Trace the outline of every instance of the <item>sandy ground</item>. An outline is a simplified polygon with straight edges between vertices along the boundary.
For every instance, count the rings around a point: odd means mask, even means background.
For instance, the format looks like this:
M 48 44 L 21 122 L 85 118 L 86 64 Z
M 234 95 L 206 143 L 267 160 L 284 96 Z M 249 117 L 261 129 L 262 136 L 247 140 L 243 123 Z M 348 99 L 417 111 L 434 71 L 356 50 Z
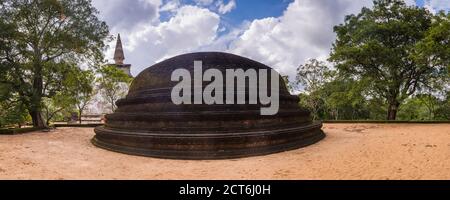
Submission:
M 421 124 L 327 124 L 323 127 L 328 137 L 317 144 L 301 149 L 265 156 L 228 160 L 204 161 L 167 160 L 126 155 L 108 151 L 94 147 L 90 142 L 94 133 L 92 128 L 61 128 L 50 133 L 36 132 L 30 134 L 10 136 L 0 135 L 0 179 L 446 179 L 450 179 L 450 124 L 425 125 Z

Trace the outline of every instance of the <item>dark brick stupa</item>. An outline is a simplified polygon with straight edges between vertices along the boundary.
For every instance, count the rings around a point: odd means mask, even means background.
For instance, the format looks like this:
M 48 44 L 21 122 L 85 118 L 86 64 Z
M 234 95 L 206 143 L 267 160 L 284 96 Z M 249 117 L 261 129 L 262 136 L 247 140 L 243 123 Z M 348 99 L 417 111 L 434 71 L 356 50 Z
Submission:
M 315 143 L 325 137 L 321 129 L 322 123 L 311 121 L 310 112 L 298 107 L 299 98 L 289 93 L 281 77 L 279 90 L 280 98 L 279 112 L 275 115 L 260 115 L 260 105 L 245 104 L 241 105 L 234 104 L 212 105 L 201 104 L 197 105 L 175 105 L 171 100 L 171 89 L 178 83 L 171 81 L 171 75 L 174 70 L 184 68 L 193 73 L 194 69 L 194 61 L 202 60 L 203 64 L 203 71 L 212 68 L 223 70 L 232 68 L 251 69 L 271 69 L 258 62 L 232 54 L 215 52 L 206 52 L 204 53 L 194 53 L 177 56 L 151 66 L 139 74 L 134 80 L 126 97 L 116 102 L 118 109 L 112 114 L 106 116 L 106 125 L 95 129 L 96 136 L 91 140 L 96 146 L 110 150 L 129 154 L 164 158 L 183 159 L 220 159 L 252 156 L 269 154 L 299 148 Z

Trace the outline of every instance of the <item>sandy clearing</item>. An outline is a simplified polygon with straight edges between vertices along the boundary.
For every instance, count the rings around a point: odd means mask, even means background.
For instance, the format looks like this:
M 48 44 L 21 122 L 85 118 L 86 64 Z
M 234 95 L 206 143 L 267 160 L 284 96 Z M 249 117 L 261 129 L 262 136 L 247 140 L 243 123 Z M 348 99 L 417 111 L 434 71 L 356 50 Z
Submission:
M 50 133 L 36 132 L 30 134 L 9 136 L 0 135 L 0 179 L 182 179 L 446 179 L 450 179 L 450 124 L 325 124 L 324 129 L 328 137 L 316 144 L 302 149 L 264 156 L 240 159 L 205 161 L 167 160 L 126 155 L 108 151 L 94 147 L 90 142 L 94 133 L 92 128 L 61 128 Z

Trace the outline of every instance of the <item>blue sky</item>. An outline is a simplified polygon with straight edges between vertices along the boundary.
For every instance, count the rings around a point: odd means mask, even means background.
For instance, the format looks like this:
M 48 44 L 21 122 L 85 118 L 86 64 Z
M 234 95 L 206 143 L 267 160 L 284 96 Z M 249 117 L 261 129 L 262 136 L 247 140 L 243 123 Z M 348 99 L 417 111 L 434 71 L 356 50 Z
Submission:
M 281 16 L 283 12 L 287 7 L 293 0 L 237 0 L 236 3 L 238 6 L 230 12 L 221 16 L 227 20 L 231 23 L 236 25 L 241 23 L 245 21 L 250 21 L 263 18 Z M 196 2 L 193 0 L 181 0 L 180 3 L 185 4 L 196 5 Z M 225 5 L 230 0 L 224 0 Z M 168 3 L 168 0 L 164 1 Z
M 286 9 L 289 4 L 292 0 L 243 0 L 237 1 L 237 5 L 235 9 L 228 13 L 224 15 L 224 18 L 228 20 L 232 23 L 236 25 L 241 23 L 244 21 L 252 21 L 256 19 L 260 19 L 268 17 L 276 17 L 281 16 Z
M 197 51 L 222 51 L 236 54 L 251 58 L 274 68 L 283 75 L 289 75 L 292 79 L 295 75 L 297 66 L 312 58 L 325 60 L 329 56 L 331 45 L 335 38 L 332 27 L 343 22 L 345 15 L 358 13 L 364 6 L 368 7 L 372 6 L 372 0 L 93 0 L 93 4 L 100 12 L 100 18 L 106 21 L 113 35 L 121 34 L 125 52 L 125 62 L 132 64 L 132 74 L 136 75 L 144 69 L 162 60 L 179 54 Z M 409 5 L 417 5 L 428 9 L 433 12 L 442 9 L 450 11 L 450 0 L 404 0 Z M 109 48 L 105 53 L 107 59 L 111 60 L 114 48 Z M 109 45 L 114 47 L 114 40 Z
M 424 5 L 424 0 L 416 0 L 416 5 L 419 6 L 423 7 Z
M 230 11 L 224 14 L 221 14 L 221 26 L 229 29 L 233 27 L 237 27 L 243 24 L 243 23 L 250 22 L 257 19 L 261 19 L 269 17 L 277 17 L 281 16 L 288 6 L 288 5 L 295 0 L 235 0 L 237 6 Z M 161 21 L 168 21 L 174 14 L 170 12 L 162 12 L 160 17 Z M 179 0 L 180 5 L 198 5 L 198 1 L 194 0 Z M 215 9 L 214 2 L 213 5 L 208 5 L 204 7 L 213 10 Z M 223 4 L 227 4 L 231 2 L 231 0 L 222 0 Z M 220 31 L 218 36 L 224 35 L 228 31 Z M 163 4 L 171 1 L 173 0 L 164 0 Z
M 261 19 L 269 17 L 277 17 L 281 16 L 288 6 L 288 5 L 295 0 L 236 0 L 236 4 L 239 5 L 231 11 L 227 13 L 222 15 L 221 18 L 224 24 L 234 26 L 236 27 L 245 22 L 250 22 L 257 19 Z M 180 0 L 180 4 L 185 4 L 196 5 L 196 0 Z M 425 5 L 425 0 L 414 0 L 417 6 L 422 7 Z M 166 17 L 162 17 L 163 21 L 168 19 L 168 15 L 163 15 Z M 231 0 L 223 0 L 225 4 Z M 450 0 L 448 0 L 448 4 L 450 5 Z M 166 0 L 167 2 L 171 0 Z

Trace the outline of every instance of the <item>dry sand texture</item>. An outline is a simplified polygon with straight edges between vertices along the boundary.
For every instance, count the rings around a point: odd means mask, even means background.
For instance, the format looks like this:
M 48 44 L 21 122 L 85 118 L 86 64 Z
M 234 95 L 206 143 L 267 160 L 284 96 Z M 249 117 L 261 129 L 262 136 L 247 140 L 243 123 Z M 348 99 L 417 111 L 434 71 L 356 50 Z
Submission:
M 271 155 L 240 159 L 204 161 L 168 160 L 126 155 L 108 151 L 94 147 L 89 141 L 94 136 L 93 128 L 60 128 L 49 133 L 37 132 L 29 134 L 9 136 L 0 135 L 0 179 L 450 179 L 450 124 L 325 124 L 324 129 L 327 135 L 326 139 L 314 145 L 305 148 Z

